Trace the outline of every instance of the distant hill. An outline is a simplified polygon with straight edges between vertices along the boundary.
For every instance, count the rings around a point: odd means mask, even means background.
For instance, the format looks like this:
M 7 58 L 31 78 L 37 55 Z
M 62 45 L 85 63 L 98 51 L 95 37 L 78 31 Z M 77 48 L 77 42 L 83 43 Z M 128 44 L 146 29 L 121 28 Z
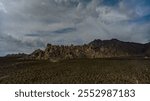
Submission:
M 72 45 L 68 46 L 60 45 L 55 45 L 47 44 L 47 46 L 45 50 L 39 50 L 41 49 L 36 50 L 28 56 L 30 57 L 28 58 L 37 59 L 47 59 L 55 61 L 58 60 L 68 59 L 83 58 L 104 58 L 121 57 L 141 57 L 146 58 L 150 57 L 150 43 L 142 44 L 141 43 L 125 42 L 115 39 L 107 40 L 103 40 L 97 39 L 87 44 L 81 45 L 75 45 L 77 46 Z
M 24 57 L 28 58 L 30 56 L 27 54 L 23 53 L 20 53 L 16 54 L 9 54 L 4 57 L 9 58 L 26 58 Z

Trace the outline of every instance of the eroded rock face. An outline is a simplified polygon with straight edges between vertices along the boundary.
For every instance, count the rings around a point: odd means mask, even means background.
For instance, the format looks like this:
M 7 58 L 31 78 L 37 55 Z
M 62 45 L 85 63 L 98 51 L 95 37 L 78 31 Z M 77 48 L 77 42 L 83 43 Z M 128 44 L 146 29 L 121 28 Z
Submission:
M 36 50 L 32 53 L 30 55 L 31 58 L 36 59 L 44 59 L 43 56 L 44 58 L 44 54 L 45 52 L 39 49 L 37 50 Z
M 47 59 L 55 61 L 60 60 L 66 59 L 83 58 L 99 58 L 116 57 L 122 57 L 135 56 L 139 56 L 143 57 L 150 53 L 149 51 L 150 49 L 150 44 L 149 46 L 145 44 L 134 43 L 130 42 L 123 42 L 116 39 L 108 40 L 98 40 L 100 39 L 90 42 L 89 44 L 81 45 L 74 46 L 74 45 L 69 46 L 59 45 L 55 45 L 47 44 L 47 46 L 45 50 L 43 51 L 39 49 L 33 52 L 30 56 L 31 57 L 35 59 Z

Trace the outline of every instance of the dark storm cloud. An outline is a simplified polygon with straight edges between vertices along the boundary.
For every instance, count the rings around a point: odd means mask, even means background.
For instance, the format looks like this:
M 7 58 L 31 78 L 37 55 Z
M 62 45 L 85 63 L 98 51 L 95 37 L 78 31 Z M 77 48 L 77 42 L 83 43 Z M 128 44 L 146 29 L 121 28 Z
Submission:
M 1 54 L 0 55 L 5 55 L 1 53 L 3 53 L 3 52 L 8 54 L 9 52 L 13 53 L 24 52 L 29 53 L 32 49 L 33 51 L 33 47 L 39 48 L 44 46 L 45 44 L 40 40 L 34 40 L 34 43 L 33 41 L 17 39 L 17 38 L 10 36 L 12 35 L 1 34 L 0 37 L 0 50 Z
M 62 29 L 52 32 L 53 33 L 59 34 L 72 32 L 77 30 L 74 28 L 65 28 L 63 29 Z
M 57 34 L 59 35 L 60 34 L 65 34 L 76 31 L 76 28 L 62 28 L 64 29 L 60 29 L 55 31 L 49 32 L 51 31 L 41 31 L 35 32 L 31 34 L 27 34 L 24 36 L 33 37 L 40 37 L 49 36 Z
M 25 51 L 30 52 L 37 48 L 44 47 L 46 43 L 67 44 L 71 43 L 76 44 L 80 44 L 91 41 L 96 38 L 107 39 L 114 38 L 118 38 L 121 40 L 127 41 L 144 42 L 148 42 L 150 38 L 149 37 L 149 31 L 150 23 L 149 19 L 150 9 L 150 2 L 147 0 L 1 0 L 0 3 L 0 53 L 16 52 Z

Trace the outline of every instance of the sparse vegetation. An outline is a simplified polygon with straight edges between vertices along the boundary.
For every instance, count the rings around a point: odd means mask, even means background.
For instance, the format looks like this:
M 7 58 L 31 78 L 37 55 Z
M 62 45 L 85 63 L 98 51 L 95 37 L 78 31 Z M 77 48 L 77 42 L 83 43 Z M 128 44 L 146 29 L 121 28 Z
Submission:
M 81 84 L 94 83 L 99 84 L 104 83 L 108 84 L 113 83 L 129 83 L 133 84 L 138 83 L 150 83 L 150 60 L 148 59 L 96 59 L 80 59 L 64 60 L 57 62 L 52 62 L 48 60 L 26 60 L 15 58 L 0 58 L 0 83 L 4 83 L 25 84 L 29 83 L 30 84 L 40 83 L 48 84 L 61 83 L 66 84 L 71 83 L 75 84 L 77 83 Z

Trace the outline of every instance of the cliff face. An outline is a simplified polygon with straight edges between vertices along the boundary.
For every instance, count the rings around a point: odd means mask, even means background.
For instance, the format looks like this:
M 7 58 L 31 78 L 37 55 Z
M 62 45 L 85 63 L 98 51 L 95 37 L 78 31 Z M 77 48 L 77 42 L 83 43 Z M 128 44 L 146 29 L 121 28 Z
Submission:
M 150 56 L 150 45 L 149 43 L 145 44 L 134 43 L 130 42 L 123 42 L 116 39 L 108 40 L 103 40 L 103 41 L 98 39 L 91 42 L 89 44 L 81 45 L 74 46 L 74 45 L 69 46 L 65 46 L 61 45 L 62 46 L 56 45 L 54 45 L 48 44 L 45 50 L 44 51 L 40 50 L 37 50 L 30 54 L 30 57 L 36 59 L 41 59 L 58 60 L 66 59 L 83 58 L 100 58 L 117 57 L 122 57 L 139 56 L 143 57 L 148 56 Z

